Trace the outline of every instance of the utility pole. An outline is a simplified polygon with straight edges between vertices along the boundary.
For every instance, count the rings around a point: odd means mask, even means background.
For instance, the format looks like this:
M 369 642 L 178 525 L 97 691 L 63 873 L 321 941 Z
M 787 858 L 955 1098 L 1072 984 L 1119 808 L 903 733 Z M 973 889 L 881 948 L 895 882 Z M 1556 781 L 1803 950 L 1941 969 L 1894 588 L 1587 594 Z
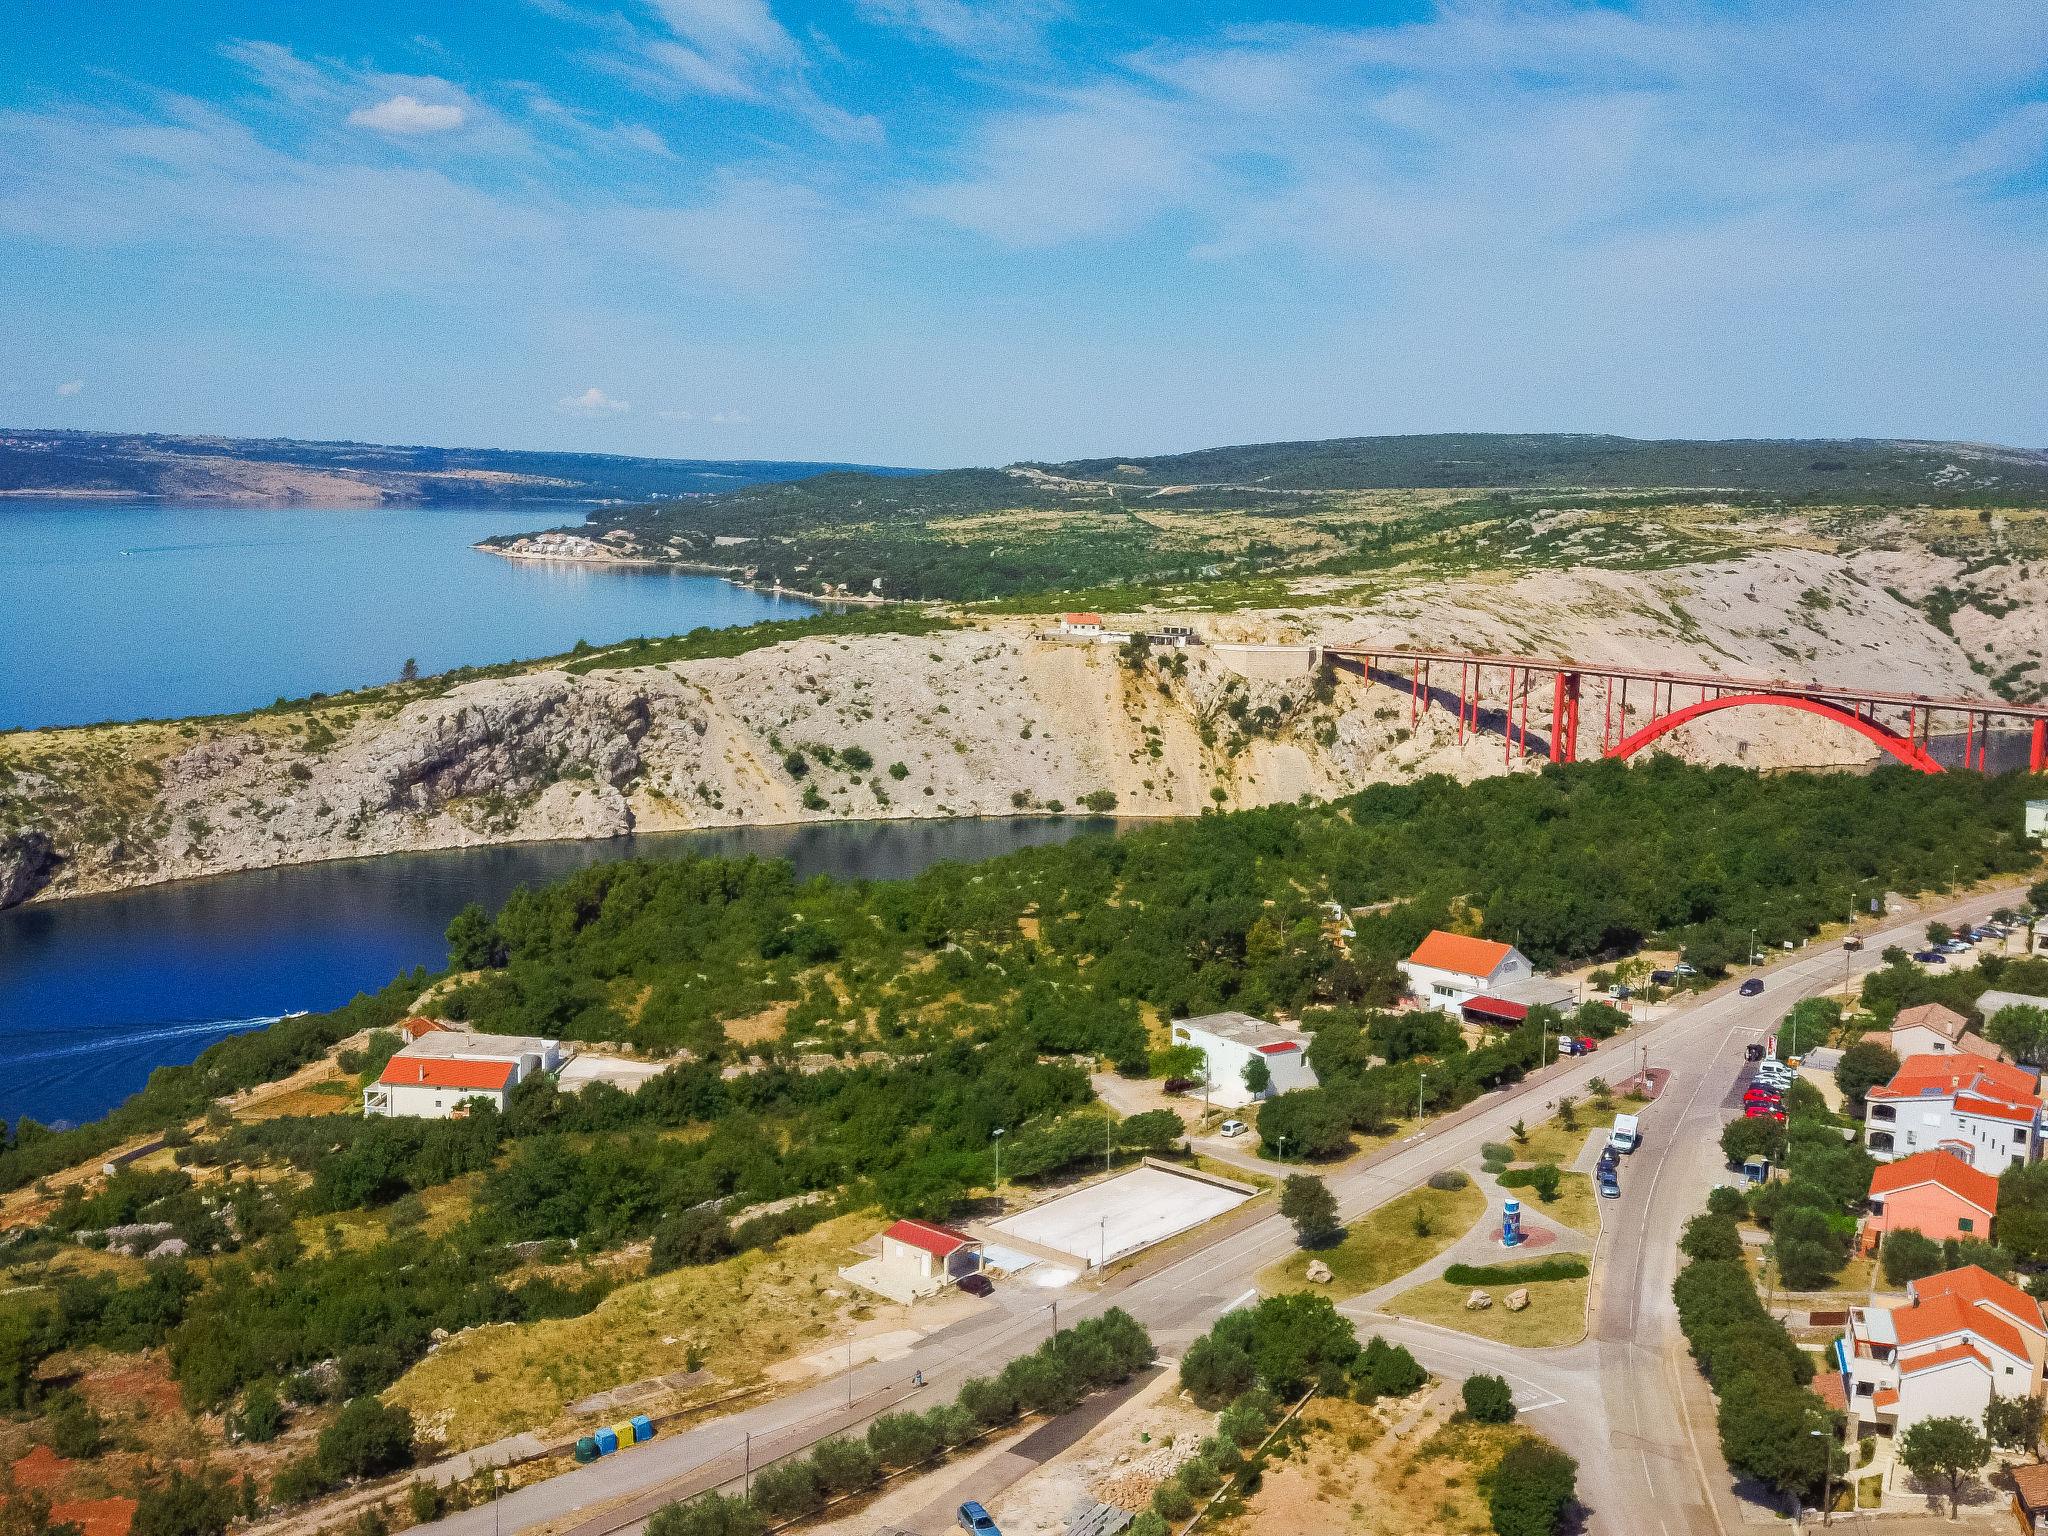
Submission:
M 1113 1112 L 1105 1116 L 1105 1174 L 1110 1173 L 1112 1165 L 1112 1149 L 1111 1140 L 1114 1117 Z
M 1098 1219 L 1098 1254 L 1097 1265 L 1098 1275 L 1102 1271 L 1106 1257 L 1106 1215 Z
M 1059 1331 L 1057 1317 L 1057 1299 L 1051 1301 L 1052 1327 L 1052 1338 L 1056 1341 Z
M 998 1126 L 992 1133 L 992 1143 L 994 1150 L 994 1182 L 995 1192 L 999 1195 L 1001 1186 L 1000 1163 L 1000 1140 L 1004 1133 L 1004 1129 Z
M 1824 1478 L 1823 1525 L 1831 1525 L 1832 1502 L 1832 1466 L 1834 1446 L 1834 1433 L 1830 1430 L 1810 1430 L 1808 1435 L 1824 1439 L 1826 1453 L 1826 1467 Z
M 850 1408 L 853 1403 L 853 1340 L 849 1338 L 847 1348 L 847 1373 L 846 1377 L 847 1393 L 847 1404 Z
M 1424 1111 L 1423 1106 L 1423 1093 L 1427 1075 L 1425 1071 L 1418 1069 L 1418 1105 L 1417 1120 L 1419 1133 L 1422 1127 Z

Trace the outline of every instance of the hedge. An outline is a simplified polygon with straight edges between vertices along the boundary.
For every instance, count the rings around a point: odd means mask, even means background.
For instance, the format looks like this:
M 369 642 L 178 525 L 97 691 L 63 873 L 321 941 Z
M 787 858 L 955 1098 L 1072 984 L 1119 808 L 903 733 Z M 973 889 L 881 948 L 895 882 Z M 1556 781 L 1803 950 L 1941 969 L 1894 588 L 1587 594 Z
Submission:
M 1576 1256 L 1557 1257 L 1478 1266 L 1455 1263 L 1444 1272 L 1444 1279 L 1453 1285 L 1476 1286 L 1503 1284 L 1525 1284 L 1582 1278 L 1589 1274 L 1589 1266 L 1584 1258 Z

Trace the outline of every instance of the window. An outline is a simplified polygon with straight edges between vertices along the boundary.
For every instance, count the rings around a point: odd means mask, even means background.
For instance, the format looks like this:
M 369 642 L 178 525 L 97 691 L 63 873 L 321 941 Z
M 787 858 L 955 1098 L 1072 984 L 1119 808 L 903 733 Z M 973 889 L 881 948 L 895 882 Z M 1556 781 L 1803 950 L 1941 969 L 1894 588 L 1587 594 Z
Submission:
M 2012 1133 L 2012 1139 L 2015 1144 L 2024 1145 L 2028 1139 L 2028 1131 L 2023 1129 L 2015 1129 Z
M 1962 1233 L 1970 1233 L 1974 1231 L 1974 1219 L 1966 1217 L 1958 1219 L 1958 1230 Z

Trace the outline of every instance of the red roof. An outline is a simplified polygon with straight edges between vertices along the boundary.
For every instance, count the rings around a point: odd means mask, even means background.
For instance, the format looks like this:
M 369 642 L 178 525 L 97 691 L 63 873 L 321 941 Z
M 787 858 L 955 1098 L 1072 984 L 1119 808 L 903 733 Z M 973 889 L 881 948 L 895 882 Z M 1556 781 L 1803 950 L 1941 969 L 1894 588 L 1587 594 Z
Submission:
M 2009 1355 L 2024 1360 L 2029 1356 L 2020 1332 L 2006 1318 L 1987 1307 L 1976 1305 L 1955 1294 L 1946 1293 L 1921 1297 L 1916 1304 L 1895 1308 L 1892 1315 L 1900 1346 L 1910 1346 L 1961 1335 L 1986 1341 Z
M 1880 1388 L 1873 1396 L 1873 1403 L 1875 1407 L 1880 1409 L 1897 1406 L 1901 1395 L 1896 1389 L 1888 1388 Z
M 1999 1181 L 1994 1176 L 1976 1169 L 1952 1152 L 1931 1149 L 1878 1166 L 1873 1175 L 1869 1194 L 1876 1197 L 1931 1183 L 1989 1215 L 1996 1214 Z
M 1089 625 L 1100 626 L 1103 622 L 1099 614 L 1090 612 L 1071 612 L 1063 615 L 1063 621 L 1071 625 Z
M 967 1234 L 942 1225 L 909 1219 L 896 1221 L 882 1236 L 915 1247 L 941 1258 L 977 1241 Z
M 1954 1103 L 1955 1113 L 1993 1118 L 2017 1124 L 2031 1124 L 2038 1114 L 2039 1100 L 2011 1102 L 1968 1096 L 1958 1096 Z
M 1899 1368 L 1902 1374 L 1914 1374 L 1967 1360 L 1971 1360 L 1988 1370 L 1991 1364 L 1976 1347 L 1967 1343 L 1959 1343 L 1918 1356 L 1900 1359 Z
M 1489 996 L 1478 996 L 1468 1000 L 1463 1006 L 1465 1011 L 1518 1022 L 1525 1021 L 1530 1011 L 1529 1006 Z
M 1490 976 L 1513 951 L 1510 945 L 1433 929 L 1409 958 L 1411 964 L 1482 978 Z
M 1841 1374 L 1833 1371 L 1824 1371 L 1817 1374 L 1811 1384 L 1811 1390 L 1828 1407 L 1836 1411 L 1844 1411 L 1847 1406 L 1847 1394 Z
M 424 1086 L 443 1089 L 477 1091 L 498 1091 L 509 1087 L 516 1065 L 508 1061 L 476 1061 L 442 1058 L 407 1057 L 401 1054 L 392 1058 L 379 1078 L 379 1084 L 398 1086 Z
M 409 1041 L 415 1040 L 428 1033 L 446 1031 L 449 1027 L 442 1022 L 425 1016 L 416 1015 L 404 1019 L 398 1027 L 400 1033 Z
M 1914 1296 L 1923 1299 L 1931 1295 L 1954 1294 L 1976 1304 L 1995 1307 L 2037 1334 L 2048 1336 L 2048 1324 L 2037 1301 L 2017 1286 L 1976 1265 L 1967 1265 L 1912 1282 L 1909 1288 Z
M 1268 1055 L 1274 1055 L 1294 1052 L 1301 1049 L 1300 1043 L 1291 1041 L 1282 1041 L 1261 1045 L 1255 1048 L 1259 1054 Z
M 1892 1027 L 1893 1032 L 1917 1026 L 1924 1026 L 1953 1042 L 1959 1039 L 1968 1028 L 1968 1017 L 1937 1003 L 1926 1003 L 1902 1010 L 1896 1015 Z
M 2004 1062 L 1972 1056 L 1965 1059 L 1955 1055 L 1928 1053 L 1907 1056 L 1889 1084 L 1870 1089 L 1870 1096 L 1882 1098 L 1912 1098 L 1964 1092 L 2010 1100 L 2035 1100 L 2039 1092 L 2039 1080 L 2031 1073 Z

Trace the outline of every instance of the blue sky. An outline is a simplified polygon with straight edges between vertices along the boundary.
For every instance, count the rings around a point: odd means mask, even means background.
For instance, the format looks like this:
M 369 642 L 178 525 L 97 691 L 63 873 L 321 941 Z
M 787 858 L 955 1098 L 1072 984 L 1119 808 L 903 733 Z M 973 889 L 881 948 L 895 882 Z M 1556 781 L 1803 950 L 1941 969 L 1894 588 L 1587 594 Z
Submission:
M 1693 3 L 1083 4 L 1076 0 L 500 0 L 490 4 L 0 4 L 0 423 L 936 465 L 1163 451 L 1241 441 L 1429 430 L 1585 430 L 1684 436 L 1841 434 L 1960 437 L 2048 447 L 2048 7 L 2034 0 Z

